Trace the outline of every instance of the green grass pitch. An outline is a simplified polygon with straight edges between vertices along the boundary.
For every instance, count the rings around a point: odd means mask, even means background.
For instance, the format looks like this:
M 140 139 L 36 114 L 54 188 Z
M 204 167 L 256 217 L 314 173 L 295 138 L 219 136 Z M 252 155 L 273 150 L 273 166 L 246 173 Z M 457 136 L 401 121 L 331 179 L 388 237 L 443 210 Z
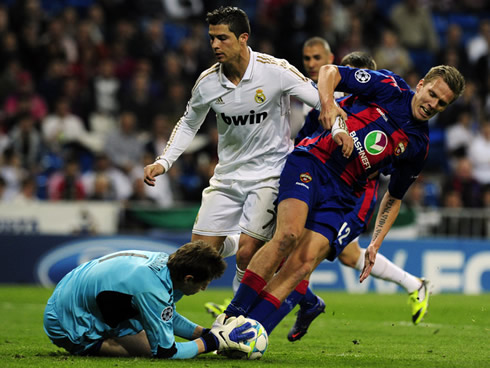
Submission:
M 446 367 L 490 367 L 490 295 L 471 296 L 447 294 L 432 295 L 429 313 L 419 326 L 413 326 L 410 321 L 410 313 L 406 295 L 349 294 L 342 292 L 319 292 L 326 302 L 328 310 L 314 322 L 306 336 L 296 343 L 287 342 L 286 335 L 294 320 L 294 313 L 290 314 L 271 335 L 269 349 L 260 361 L 234 361 L 211 354 L 202 355 L 195 359 L 184 361 L 163 361 L 139 358 L 101 358 L 73 357 L 51 344 L 41 327 L 44 306 L 52 290 L 28 286 L 0 286 L 0 367 L 71 367 L 75 368 L 96 367 L 262 367 L 397 367 Z M 214 319 L 204 311 L 203 304 L 207 301 L 220 302 L 232 293 L 228 290 L 211 289 L 191 297 L 184 297 L 177 305 L 179 312 L 198 323 L 209 327 Z

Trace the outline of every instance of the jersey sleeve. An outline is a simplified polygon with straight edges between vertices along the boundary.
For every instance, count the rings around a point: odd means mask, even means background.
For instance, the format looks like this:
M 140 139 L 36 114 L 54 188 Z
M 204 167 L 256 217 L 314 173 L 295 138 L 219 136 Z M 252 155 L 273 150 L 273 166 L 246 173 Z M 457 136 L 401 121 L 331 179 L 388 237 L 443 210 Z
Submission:
M 299 143 L 303 139 L 307 137 L 311 137 L 320 134 L 323 130 L 318 120 L 319 112 L 318 110 L 313 109 L 306 116 L 304 124 L 302 128 L 298 133 L 295 139 L 295 145 Z
M 388 188 L 390 194 L 394 197 L 401 200 L 407 191 L 411 184 L 416 181 L 425 164 L 426 156 L 425 152 L 423 150 L 418 156 L 411 160 L 403 160 L 397 163 L 393 168 L 391 172 L 390 180 Z
M 197 132 L 201 126 L 206 116 L 210 109 L 210 105 L 203 102 L 197 85 L 193 90 L 192 95 L 187 105 L 186 110 L 175 126 L 173 130 L 166 146 L 162 154 L 157 158 L 156 162 L 162 165 L 165 169 L 166 172 L 191 143 Z
M 384 70 L 382 72 L 365 69 L 360 69 L 342 66 L 338 66 L 338 70 L 342 79 L 337 86 L 335 90 L 353 94 L 362 98 L 368 98 L 374 101 L 379 101 L 388 100 L 392 98 L 397 98 L 402 94 L 402 90 L 399 86 L 394 74 L 388 71 Z
M 181 315 L 174 309 L 173 327 L 175 335 L 180 337 L 185 338 L 190 340 L 197 326 L 197 324 L 191 321 L 185 317 Z
M 316 109 L 320 109 L 320 103 L 318 91 L 316 84 L 310 79 L 306 77 L 295 67 L 289 64 L 287 61 L 283 60 L 282 63 L 283 68 L 280 77 L 282 90 L 288 94 L 295 97 L 304 103 Z

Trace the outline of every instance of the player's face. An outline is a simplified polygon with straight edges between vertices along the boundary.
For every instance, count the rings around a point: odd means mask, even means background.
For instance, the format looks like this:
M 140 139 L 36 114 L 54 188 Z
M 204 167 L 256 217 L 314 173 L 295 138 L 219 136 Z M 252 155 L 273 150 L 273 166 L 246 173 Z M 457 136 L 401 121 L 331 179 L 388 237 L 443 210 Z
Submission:
M 217 25 L 209 25 L 209 31 L 210 43 L 213 51 L 218 62 L 223 63 L 228 63 L 232 62 L 238 58 L 240 54 L 241 48 L 241 40 L 237 39 L 234 33 L 229 30 L 229 26 L 224 24 Z
M 333 63 L 333 54 L 329 52 L 320 44 L 315 44 L 303 48 L 303 62 L 305 70 L 309 77 L 316 83 L 318 80 L 318 75 L 320 68 L 324 65 Z
M 195 282 L 192 276 L 187 276 L 183 283 L 179 288 L 185 296 L 186 295 L 193 295 L 199 292 L 200 291 L 204 291 L 207 287 L 211 281 Z
M 439 77 L 427 83 L 422 80 L 418 83 L 415 94 L 411 102 L 412 113 L 415 119 L 423 121 L 428 120 L 440 112 L 444 111 L 453 100 L 455 95 L 443 79 Z

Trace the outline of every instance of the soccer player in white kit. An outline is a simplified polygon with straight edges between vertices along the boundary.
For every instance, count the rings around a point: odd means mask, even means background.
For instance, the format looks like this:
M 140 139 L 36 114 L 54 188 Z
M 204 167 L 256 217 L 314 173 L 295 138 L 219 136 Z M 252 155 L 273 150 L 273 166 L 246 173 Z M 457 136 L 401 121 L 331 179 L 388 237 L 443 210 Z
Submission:
M 289 99 L 290 95 L 315 108 L 320 106 L 318 91 L 313 83 L 285 60 L 279 59 L 266 54 L 255 52 L 247 45 L 250 29 L 248 18 L 244 11 L 235 7 L 221 7 L 207 14 L 211 47 L 218 62 L 202 73 L 196 82 L 185 112 L 174 128 L 166 148 L 153 164 L 146 166 L 144 170 L 144 182 L 153 187 L 157 176 L 165 173 L 189 145 L 203 122 L 209 110 L 213 109 L 216 114 L 219 135 L 218 146 L 219 161 L 209 185 L 203 192 L 202 201 L 192 232 L 192 241 L 201 240 L 213 245 L 226 257 L 236 252 L 237 264 L 237 276 L 235 282 L 239 282 L 251 258 L 262 245 L 272 237 L 275 224 L 275 201 L 278 189 L 279 178 L 288 153 L 292 151 L 293 143 L 290 138 Z M 233 246 L 233 236 L 240 233 L 238 252 Z

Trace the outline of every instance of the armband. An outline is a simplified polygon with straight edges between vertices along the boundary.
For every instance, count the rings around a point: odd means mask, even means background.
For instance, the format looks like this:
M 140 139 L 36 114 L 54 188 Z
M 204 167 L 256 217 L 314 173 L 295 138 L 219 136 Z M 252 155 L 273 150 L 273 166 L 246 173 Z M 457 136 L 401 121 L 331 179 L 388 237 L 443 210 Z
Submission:
M 342 132 L 347 133 L 345 134 L 349 135 L 349 132 L 346 124 L 344 120 L 341 116 L 337 116 L 331 130 L 332 138 L 333 138 L 338 134 Z

